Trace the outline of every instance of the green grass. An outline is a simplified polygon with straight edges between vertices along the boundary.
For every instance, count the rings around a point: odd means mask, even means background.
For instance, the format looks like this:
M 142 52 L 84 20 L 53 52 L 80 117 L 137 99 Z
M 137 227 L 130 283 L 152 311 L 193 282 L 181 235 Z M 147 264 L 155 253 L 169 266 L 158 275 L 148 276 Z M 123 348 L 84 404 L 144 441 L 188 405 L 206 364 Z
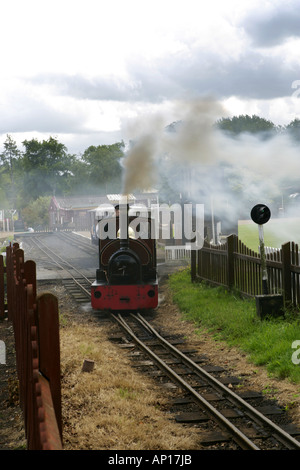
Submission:
M 280 248 L 283 243 L 292 242 L 300 243 L 300 218 L 294 218 L 292 219 L 270 219 L 270 221 L 264 225 L 264 238 L 265 246 Z M 239 239 L 249 248 L 259 253 L 259 248 L 258 225 L 251 221 L 249 223 L 243 225 L 239 223 L 238 232 Z
M 225 341 L 230 345 L 237 347 L 242 351 L 247 353 L 252 363 L 256 365 L 264 366 L 270 374 L 281 379 L 288 379 L 295 383 L 300 383 L 300 364 L 293 364 L 292 354 L 298 351 L 292 348 L 292 343 L 300 338 L 300 315 L 286 312 L 285 318 L 276 319 L 260 320 L 256 312 L 255 299 L 243 299 L 238 292 L 228 292 L 224 287 L 210 287 L 203 283 L 191 283 L 189 268 L 176 273 L 169 278 L 169 284 L 175 302 L 179 307 L 185 318 L 194 322 L 197 331 L 201 336 L 201 331 L 209 331 L 217 341 Z M 300 350 L 298 356 L 300 360 Z
M 10 242 L 13 242 L 14 238 L 13 236 L 10 236 L 3 238 L 4 237 L 0 237 L 0 254 L 6 251 L 6 247 L 8 246 Z

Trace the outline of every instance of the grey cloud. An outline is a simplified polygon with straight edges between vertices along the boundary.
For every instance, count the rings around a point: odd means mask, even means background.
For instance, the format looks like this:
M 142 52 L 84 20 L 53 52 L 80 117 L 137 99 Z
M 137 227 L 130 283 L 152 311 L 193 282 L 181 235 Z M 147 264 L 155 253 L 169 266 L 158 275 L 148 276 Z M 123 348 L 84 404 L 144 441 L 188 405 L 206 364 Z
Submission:
M 125 101 L 132 100 L 138 100 L 140 95 L 140 89 L 141 85 L 138 80 L 125 81 L 125 80 L 115 77 L 108 77 L 96 76 L 92 78 L 87 78 L 80 74 L 71 75 L 61 74 L 51 74 L 47 75 L 39 75 L 28 80 L 35 85 L 52 85 L 58 94 L 69 96 L 80 99 L 99 100 Z
M 58 133 L 62 132 L 65 133 L 80 132 L 82 127 L 82 120 L 80 117 L 70 113 L 66 110 L 56 110 L 45 102 L 43 102 L 37 98 L 24 94 L 23 95 L 21 90 L 15 92 L 8 97 L 8 102 L 4 105 L 0 102 L 0 134 L 5 133 L 31 132 L 35 131 L 42 132 Z
M 53 87 L 55 93 L 64 96 L 70 96 L 77 99 L 86 100 L 95 100 L 99 101 L 104 100 L 112 101 L 135 102 L 142 101 L 159 102 L 165 98 L 170 98 L 181 91 L 181 84 L 176 84 L 176 76 L 172 76 L 170 71 L 164 66 L 160 69 L 161 64 L 157 63 L 153 66 L 141 62 L 137 63 L 130 63 L 128 67 L 130 79 L 126 80 L 113 77 L 106 77 L 96 76 L 91 79 L 79 74 L 71 76 L 62 74 L 44 75 L 39 75 L 27 80 L 33 85 L 38 86 L 49 85 Z M 176 69 L 176 64 L 173 65 Z
M 213 53 L 199 46 L 190 48 L 188 55 L 181 53 L 173 54 L 156 60 L 150 63 L 141 57 L 136 57 L 127 61 L 127 69 L 128 79 L 121 78 L 114 76 L 96 76 L 92 78 L 86 78 L 82 73 L 71 76 L 64 74 L 39 75 L 29 80 L 36 86 L 50 85 L 56 94 L 83 100 L 102 100 L 128 102 L 148 102 L 157 103 L 165 100 L 176 99 L 188 96 L 211 95 L 219 99 L 235 96 L 246 99 L 268 99 L 292 96 L 291 84 L 299 77 L 298 65 L 292 63 L 286 64 L 285 58 L 279 53 L 275 55 L 267 55 L 258 49 L 252 49 L 246 46 L 242 54 L 238 59 L 225 57 L 215 52 Z M 261 45 L 272 44 L 292 34 L 300 35 L 300 12 L 284 5 L 280 5 L 273 12 L 272 16 L 267 17 L 265 13 L 257 12 L 253 13 L 243 20 L 244 27 L 256 43 Z
M 178 71 L 179 77 L 183 85 L 196 90 L 200 93 L 209 94 L 213 94 L 217 97 L 224 98 L 231 96 L 235 96 L 248 99 L 269 99 L 287 96 L 291 96 L 291 85 L 293 81 L 298 75 L 298 69 L 291 67 L 284 67 L 281 58 L 268 57 L 252 51 L 253 52 L 246 52 L 238 61 L 234 60 L 224 63 L 217 57 L 210 57 L 210 61 L 208 66 L 202 67 L 201 60 L 192 64 L 186 69 L 182 69 Z
M 292 92 L 291 84 L 299 76 L 297 67 L 291 64 L 284 66 L 282 57 L 268 57 L 256 51 L 246 50 L 239 60 L 225 60 L 217 54 L 211 54 L 200 49 L 195 51 L 192 57 L 171 57 L 166 61 L 156 64 L 159 71 L 152 75 L 152 68 L 138 64 L 132 64 L 131 73 L 138 78 L 141 85 L 140 92 L 143 98 L 154 101 L 158 98 L 178 98 L 193 95 L 197 96 L 210 95 L 220 99 L 232 96 L 248 99 L 268 99 L 291 96 Z
M 299 1 L 287 4 L 283 2 L 275 7 L 269 12 L 260 10 L 256 11 L 245 18 L 242 24 L 246 32 L 251 38 L 255 46 L 262 47 L 272 47 L 281 44 L 287 39 L 293 37 L 300 37 L 300 16 Z
M 129 82 L 106 79 L 102 77 L 95 77 L 92 81 L 80 75 L 70 77 L 65 75 L 34 77 L 35 85 L 49 84 L 53 85 L 55 93 L 80 99 L 121 101 L 126 102 L 136 102 L 143 101 L 155 103 L 160 102 L 165 99 L 175 99 L 193 95 L 212 95 L 218 98 L 224 98 L 232 96 L 255 99 L 270 99 L 292 95 L 291 83 L 299 77 L 298 68 L 291 65 L 285 67 L 282 57 L 267 57 L 255 51 L 245 51 L 244 55 L 237 60 L 232 59 L 225 62 L 217 54 L 209 54 L 200 50 L 195 52 L 193 58 L 177 57 L 171 57 L 167 60 L 159 61 L 151 65 L 141 62 L 128 64 Z
M 101 131 L 97 131 L 93 132 L 86 132 L 76 133 L 76 136 L 69 134 L 65 134 L 61 133 L 60 139 L 61 139 L 68 149 L 69 152 L 75 154 L 80 154 L 91 145 L 108 145 L 113 144 L 122 140 L 122 135 L 121 131 L 113 131 L 109 132 Z

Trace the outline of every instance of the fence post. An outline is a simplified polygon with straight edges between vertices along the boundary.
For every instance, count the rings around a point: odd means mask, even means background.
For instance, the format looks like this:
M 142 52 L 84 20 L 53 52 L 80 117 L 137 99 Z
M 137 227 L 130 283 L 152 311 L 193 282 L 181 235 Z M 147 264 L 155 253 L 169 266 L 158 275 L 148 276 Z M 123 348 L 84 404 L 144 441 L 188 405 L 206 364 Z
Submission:
M 195 250 L 191 250 L 191 281 L 194 282 L 196 278 L 196 265 L 197 251 Z
M 52 397 L 54 410 L 61 438 L 62 440 L 62 422 L 61 399 L 60 363 L 60 349 L 59 326 L 58 302 L 56 297 L 50 293 L 45 293 L 38 296 L 36 300 L 36 309 L 39 343 L 39 367 L 40 371 L 49 381 Z
M 235 244 L 236 237 L 237 236 L 233 234 L 227 237 L 227 278 L 228 288 L 230 289 L 234 287 L 234 250 L 236 243 Z
M 4 256 L 0 255 L 0 319 L 4 319 L 5 315 L 5 289 L 4 276 L 5 270 L 4 266 L 3 257 Z
M 291 270 L 291 265 L 290 242 L 288 242 L 282 245 L 282 284 L 283 288 L 284 300 L 285 304 L 287 303 L 291 303 L 292 301 Z
M 7 302 L 8 320 L 12 322 L 13 316 L 13 309 L 15 298 L 13 294 L 14 286 L 14 270 L 12 254 L 13 252 L 11 245 L 6 247 L 6 266 L 7 288 Z

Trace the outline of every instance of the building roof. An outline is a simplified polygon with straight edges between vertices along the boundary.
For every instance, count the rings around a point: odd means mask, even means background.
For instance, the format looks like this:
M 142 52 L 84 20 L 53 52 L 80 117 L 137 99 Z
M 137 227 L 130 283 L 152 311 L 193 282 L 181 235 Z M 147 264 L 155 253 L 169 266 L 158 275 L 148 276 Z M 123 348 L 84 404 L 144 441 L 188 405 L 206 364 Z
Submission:
M 76 197 L 53 197 L 51 203 L 58 209 L 71 210 L 86 209 L 90 209 L 96 207 L 101 204 L 109 202 L 108 201 L 106 196 L 80 196 Z
M 121 200 L 122 196 L 121 194 L 107 194 L 109 195 L 97 196 L 85 196 L 59 197 L 53 196 L 49 207 L 56 207 L 57 209 L 70 210 L 81 210 L 85 209 L 90 210 L 96 208 L 101 205 L 106 204 L 117 204 Z M 146 193 L 135 196 L 131 194 L 127 196 L 128 200 L 133 202 L 143 200 L 156 198 L 158 194 Z

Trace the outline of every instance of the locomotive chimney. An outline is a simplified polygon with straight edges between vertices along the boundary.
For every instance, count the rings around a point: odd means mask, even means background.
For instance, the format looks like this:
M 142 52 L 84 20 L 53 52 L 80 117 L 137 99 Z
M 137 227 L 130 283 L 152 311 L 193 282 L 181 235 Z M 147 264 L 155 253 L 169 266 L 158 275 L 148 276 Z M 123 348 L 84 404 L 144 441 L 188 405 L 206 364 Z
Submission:
M 121 198 L 119 206 L 119 218 L 120 240 L 120 248 L 123 249 L 127 249 L 129 246 L 128 232 L 129 218 L 129 206 L 127 202 L 127 196 L 121 196 Z

